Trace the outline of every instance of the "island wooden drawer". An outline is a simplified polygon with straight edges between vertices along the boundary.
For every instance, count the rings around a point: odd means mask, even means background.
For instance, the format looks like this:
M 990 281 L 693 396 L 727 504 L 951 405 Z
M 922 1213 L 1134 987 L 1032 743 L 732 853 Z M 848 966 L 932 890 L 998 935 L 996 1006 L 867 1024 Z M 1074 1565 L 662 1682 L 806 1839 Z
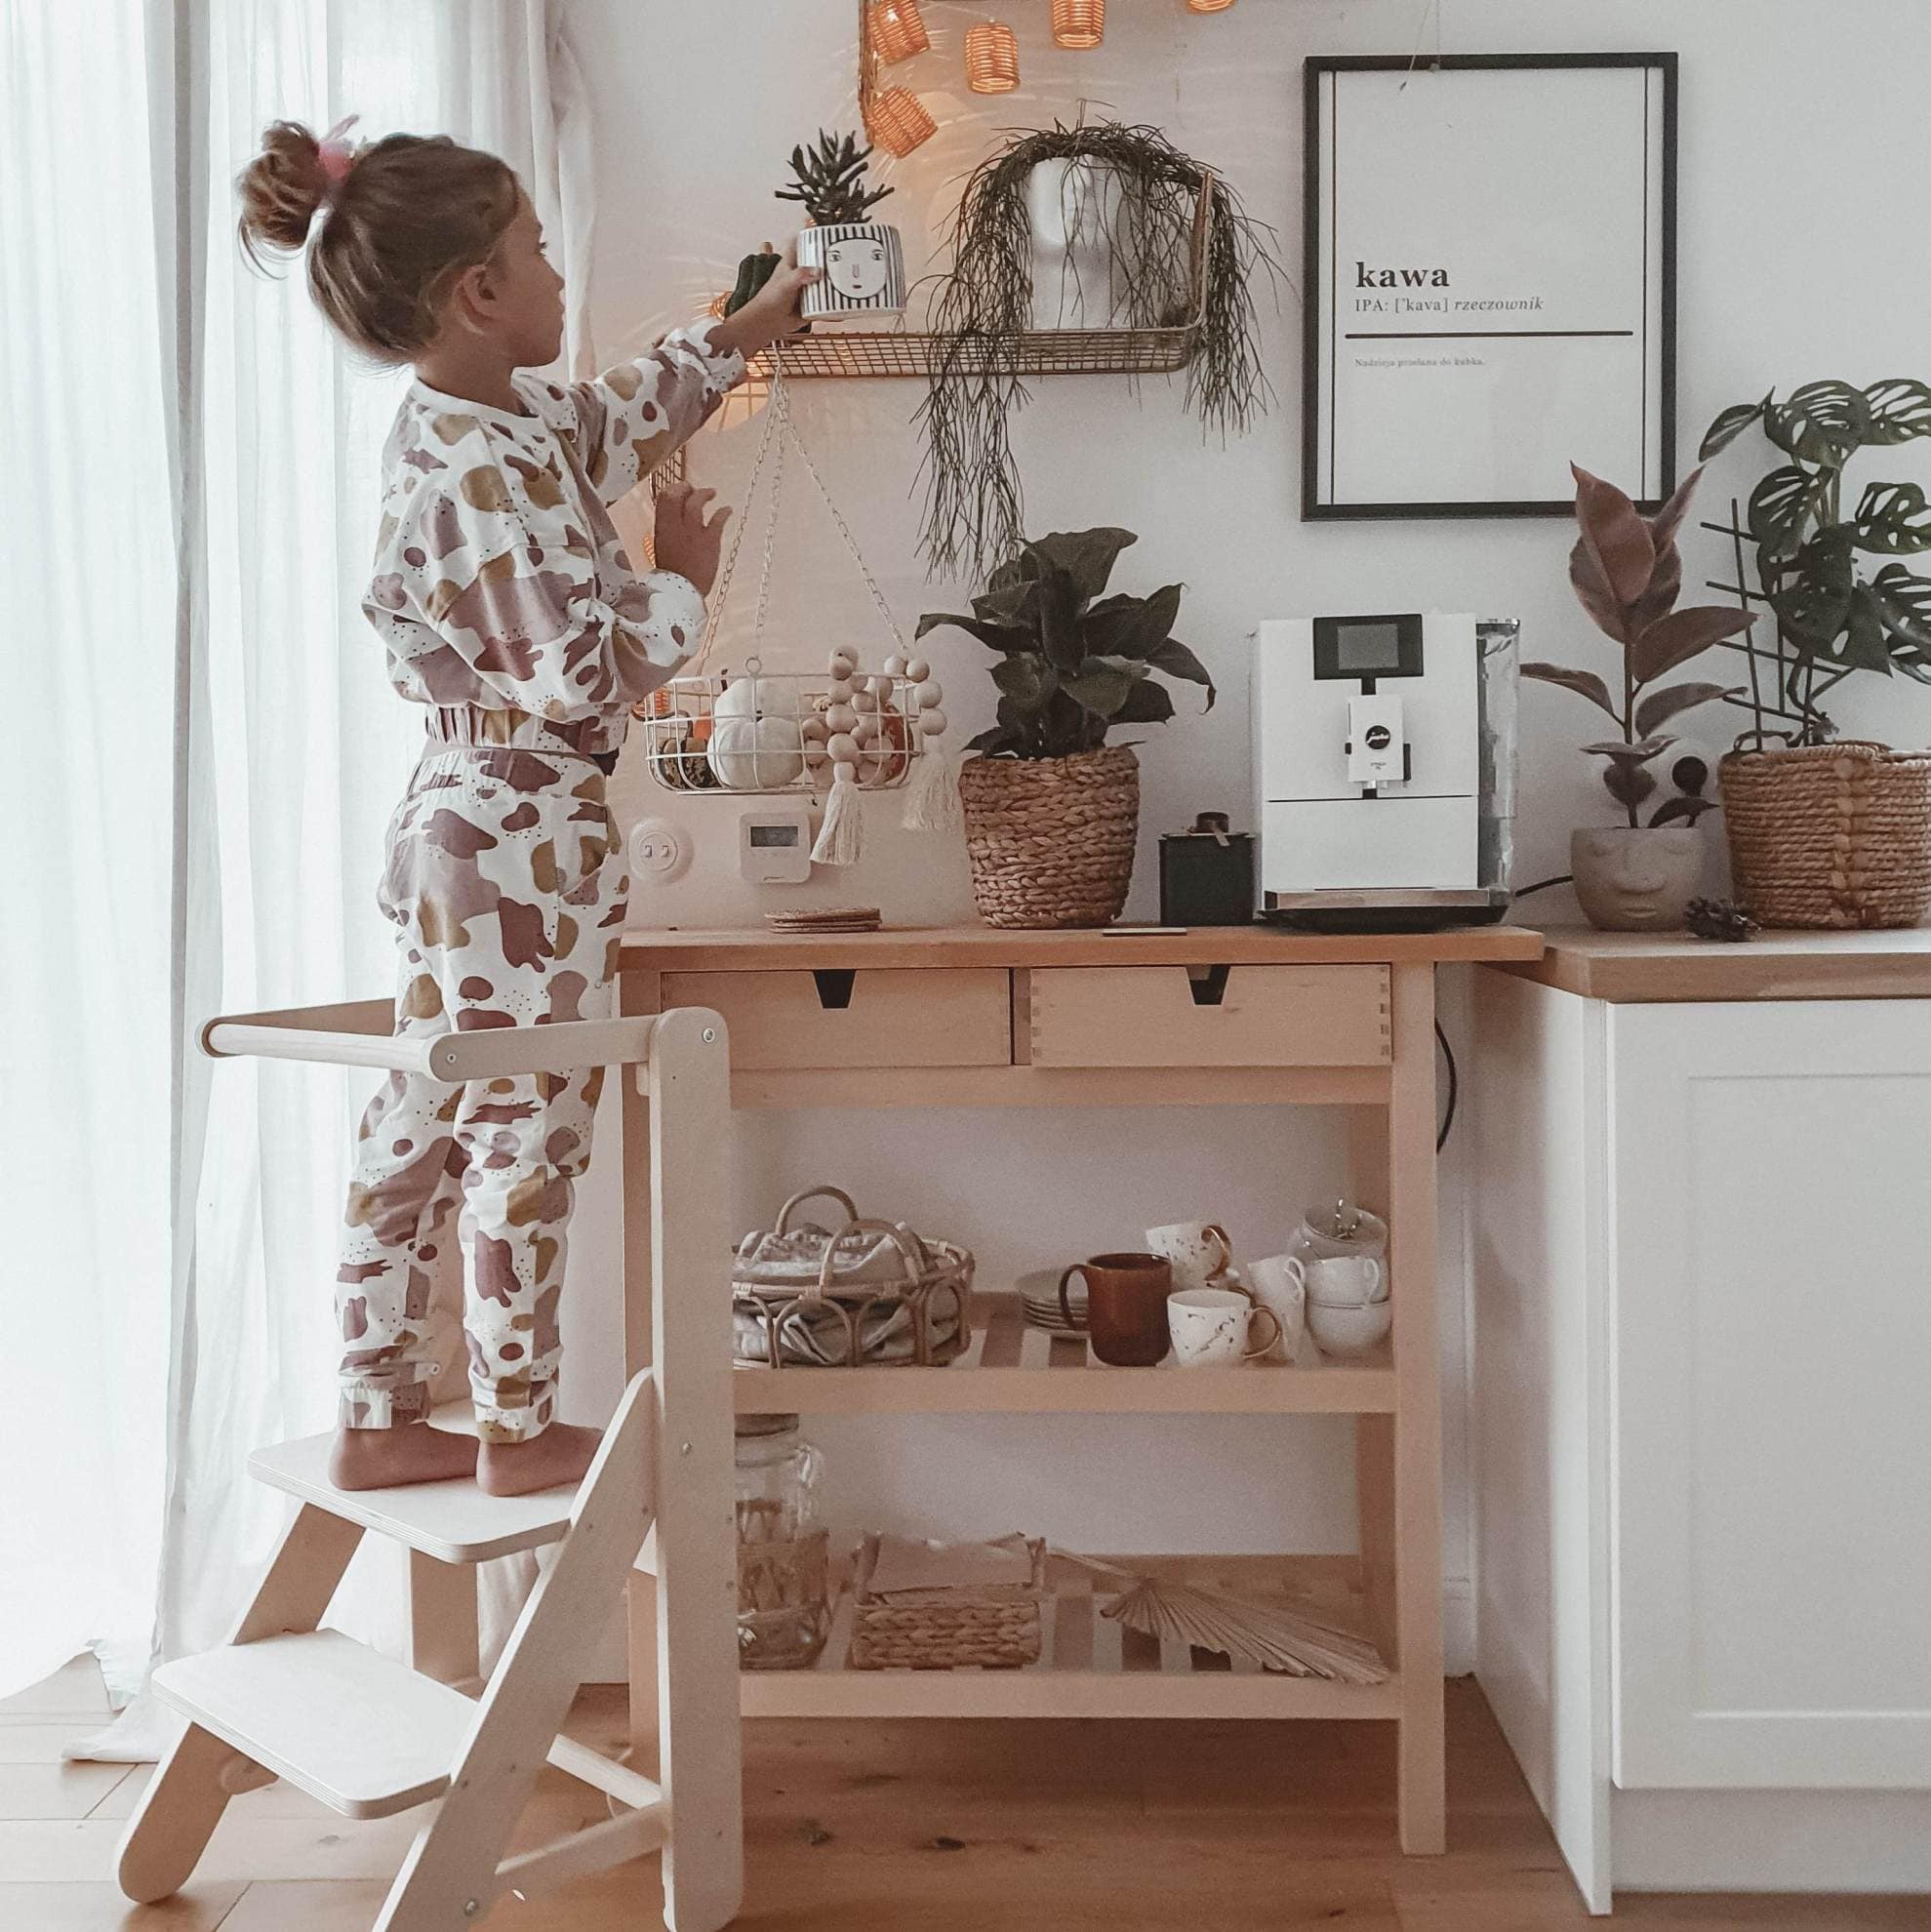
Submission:
M 746 1070 L 1002 1067 L 1012 1061 L 1010 974 L 1004 969 L 866 969 L 838 971 L 733 971 L 664 974 L 662 1005 L 709 1007 L 721 1014 L 730 1027 L 732 1067 Z
M 1050 1067 L 1362 1067 L 1387 1065 L 1390 1060 L 1388 968 L 1381 965 L 1237 965 L 1199 970 L 1174 966 L 1034 969 L 1019 978 L 1019 999 L 1031 1065 Z

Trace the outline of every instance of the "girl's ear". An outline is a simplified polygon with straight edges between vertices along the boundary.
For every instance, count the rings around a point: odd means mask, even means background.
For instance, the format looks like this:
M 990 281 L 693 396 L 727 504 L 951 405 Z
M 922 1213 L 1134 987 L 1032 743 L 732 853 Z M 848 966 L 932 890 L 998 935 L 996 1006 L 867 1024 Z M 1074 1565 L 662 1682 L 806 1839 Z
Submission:
M 448 314 L 471 334 L 487 334 L 495 309 L 497 291 L 491 278 L 489 262 L 472 264 L 458 276 L 452 286 L 449 300 Z

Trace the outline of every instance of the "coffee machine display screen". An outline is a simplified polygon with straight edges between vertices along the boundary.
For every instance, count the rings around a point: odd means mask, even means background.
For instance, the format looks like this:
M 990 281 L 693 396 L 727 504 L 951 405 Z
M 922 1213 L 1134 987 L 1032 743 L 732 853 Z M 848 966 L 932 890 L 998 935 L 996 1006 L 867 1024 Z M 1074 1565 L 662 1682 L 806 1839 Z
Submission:
M 1420 677 L 1423 673 L 1422 617 L 1418 614 L 1314 618 L 1313 623 L 1313 674 L 1318 679 L 1359 680 L 1386 677 Z

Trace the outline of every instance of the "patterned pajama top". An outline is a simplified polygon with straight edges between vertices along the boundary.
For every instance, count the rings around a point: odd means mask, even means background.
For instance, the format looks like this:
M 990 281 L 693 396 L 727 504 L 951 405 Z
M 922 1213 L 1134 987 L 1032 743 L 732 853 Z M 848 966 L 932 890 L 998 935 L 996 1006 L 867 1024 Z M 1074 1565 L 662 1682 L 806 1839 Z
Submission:
M 402 697 L 432 707 L 517 714 L 481 726 L 491 743 L 545 742 L 517 721 L 539 719 L 584 753 L 613 752 L 623 745 L 630 704 L 671 676 L 699 641 L 704 601 L 687 578 L 659 570 L 636 578 L 606 508 L 684 442 L 744 373 L 742 356 L 712 352 L 707 325 L 673 333 L 649 354 L 591 381 L 566 386 L 523 371 L 511 380 L 530 414 L 518 415 L 441 394 L 418 380 L 407 391 L 383 454 L 384 492 L 376 566 L 363 607 L 387 647 L 390 681 Z

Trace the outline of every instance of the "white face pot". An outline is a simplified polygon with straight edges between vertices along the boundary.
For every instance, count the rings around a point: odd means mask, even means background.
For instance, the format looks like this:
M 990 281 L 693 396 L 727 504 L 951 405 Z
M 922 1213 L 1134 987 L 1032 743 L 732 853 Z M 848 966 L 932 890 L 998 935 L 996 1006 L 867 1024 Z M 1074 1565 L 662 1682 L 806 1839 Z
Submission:
M 1123 326 L 1128 315 L 1120 255 L 1129 243 L 1122 231 L 1123 185 L 1116 169 L 1088 159 L 1062 159 L 1035 164 L 1026 181 L 1026 205 L 1032 239 L 1032 311 L 1035 330 L 1096 330 Z
M 832 321 L 860 317 L 888 316 L 902 312 L 907 301 L 902 243 L 897 228 L 882 222 L 859 221 L 808 226 L 797 237 L 798 264 L 822 269 L 822 279 L 803 290 L 800 308 L 807 319 Z
M 1688 902 L 1697 895 L 1703 873 L 1704 846 L 1701 834 L 1691 825 L 1655 827 L 1579 828 L 1571 835 L 1571 866 L 1577 896 L 1590 924 L 1607 931 L 1680 931 Z

